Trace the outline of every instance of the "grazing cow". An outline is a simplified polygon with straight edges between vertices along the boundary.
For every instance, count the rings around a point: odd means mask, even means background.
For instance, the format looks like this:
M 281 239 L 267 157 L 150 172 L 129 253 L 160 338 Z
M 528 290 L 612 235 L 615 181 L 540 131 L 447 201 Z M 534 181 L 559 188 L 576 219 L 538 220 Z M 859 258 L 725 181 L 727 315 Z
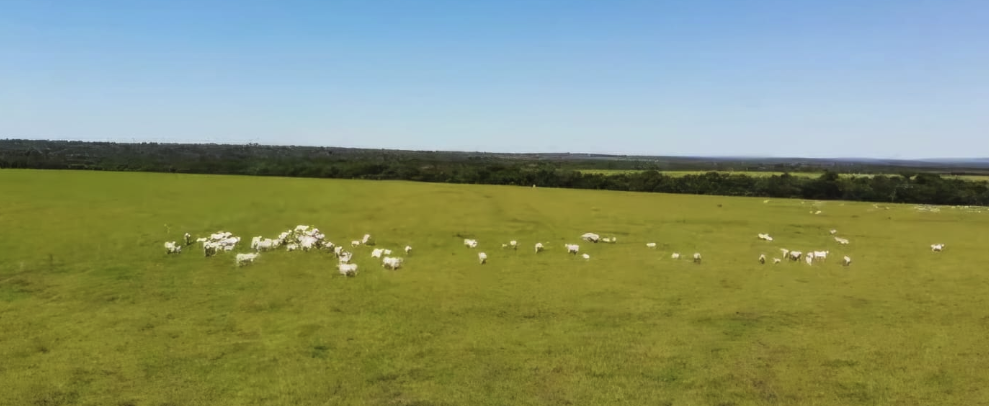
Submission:
M 693 256 L 693 262 L 697 264 L 700 264 L 701 262 L 701 254 L 697 253 L 696 252 Z
M 791 262 L 792 261 L 799 261 L 803 253 L 800 251 L 790 251 L 789 253 Z
M 187 246 L 192 244 L 192 239 L 190 234 L 189 233 L 185 233 L 184 235 L 185 245 Z
M 216 252 L 218 245 L 210 241 L 207 241 L 203 243 L 203 249 L 205 258 L 206 257 L 210 257 L 216 254 Z
M 242 266 L 249 263 L 253 263 L 253 261 L 261 255 L 258 253 L 240 253 L 235 256 L 237 266 Z
M 589 254 L 585 254 L 587 253 L 583 254 L 582 253 L 582 257 L 586 260 L 589 260 L 590 258 Z
M 542 243 L 536 243 L 535 246 L 535 253 L 538 253 L 544 249 L 542 248 L 544 248 Z
M 579 245 L 573 244 L 566 244 L 566 248 L 568 253 L 576 255 L 578 253 L 579 249 Z
M 483 265 L 484 264 L 485 264 L 487 259 L 487 255 L 483 252 L 479 252 L 478 255 L 479 263 Z
M 944 247 L 944 244 L 935 244 L 931 245 L 932 252 L 942 252 Z
M 773 258 L 773 260 L 774 264 L 778 264 L 782 262 L 783 261 L 779 258 Z
M 386 268 L 386 269 L 395 270 L 399 269 L 403 261 L 401 258 L 385 257 L 382 262 L 382 266 Z
M 349 277 L 355 276 L 358 268 L 357 264 L 340 263 L 337 266 L 339 273 L 342 275 Z
M 851 258 L 847 256 L 844 256 L 842 264 L 844 266 L 849 266 L 851 263 Z
M 384 250 L 382 249 L 374 249 L 371 254 L 372 257 L 377 258 L 381 258 L 382 254 Z
M 837 230 L 835 229 L 831 229 L 830 232 L 831 235 L 833 235 L 837 233 Z
M 646 244 L 647 248 L 656 248 L 656 243 L 652 242 L 653 243 L 648 243 Z
M 822 261 L 826 260 L 827 256 L 829 253 L 829 251 L 814 251 L 812 254 L 814 260 L 818 261 Z
M 286 245 L 286 250 L 290 252 L 298 249 L 298 244 L 294 243 L 290 243 Z
M 672 260 L 673 259 L 676 260 L 680 258 L 680 254 L 675 252 L 671 255 Z
M 765 264 L 766 260 L 766 258 L 764 254 L 761 254 L 758 259 L 761 264 Z
M 812 265 L 812 264 L 814 260 L 814 254 L 811 252 L 810 252 L 805 255 L 805 261 L 808 265 Z
M 362 244 L 361 243 L 361 242 L 357 240 L 353 240 L 352 242 L 351 240 L 351 246 L 353 247 L 357 247 Z
M 165 241 L 164 246 L 166 250 L 166 254 L 180 253 L 181 251 L 181 246 L 176 244 L 177 243 L 173 241 L 171 242 L 166 242 Z
M 305 251 L 311 250 L 316 244 L 318 240 L 316 238 L 309 236 L 303 236 L 299 242 L 300 248 Z
M 509 242 L 510 247 L 514 250 L 515 249 L 517 249 L 517 241 L 515 240 L 513 240 Z
M 412 247 L 410 246 L 406 246 L 405 249 L 405 253 L 408 255 L 410 255 L 412 251 Z
M 585 233 L 580 237 L 584 240 L 589 242 L 596 243 L 600 240 L 600 236 L 596 234 L 592 233 Z

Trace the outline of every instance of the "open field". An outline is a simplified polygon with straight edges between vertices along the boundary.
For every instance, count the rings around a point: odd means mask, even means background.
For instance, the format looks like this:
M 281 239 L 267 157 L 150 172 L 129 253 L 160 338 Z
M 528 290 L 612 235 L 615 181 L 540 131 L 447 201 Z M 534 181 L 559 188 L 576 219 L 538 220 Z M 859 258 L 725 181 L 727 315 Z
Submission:
M 626 174 L 642 172 L 644 170 L 618 170 L 596 169 L 583 169 L 579 172 L 587 174 L 600 174 L 609 175 Z M 765 177 L 784 174 L 784 172 L 762 171 L 718 171 L 724 174 L 732 174 L 745 175 L 755 177 Z M 942 175 L 943 178 L 955 178 L 976 181 L 989 181 L 989 175 Z M 707 173 L 712 171 L 660 171 L 667 176 L 674 176 L 697 175 Z M 819 177 L 824 172 L 791 172 L 791 176 L 812 177 Z M 840 176 L 847 177 L 870 177 L 875 174 L 840 174 Z
M 989 405 L 989 273 L 989 213 L 943 208 L 939 213 L 919 212 L 909 205 L 876 210 L 871 203 L 818 202 L 822 215 L 810 215 L 813 202 L 515 187 L 131 173 L 0 170 L 0 405 L 797 405 Z M 384 271 L 363 247 L 356 249 L 357 277 L 341 277 L 328 253 L 267 252 L 253 265 L 237 269 L 229 252 L 207 259 L 193 246 L 180 255 L 165 256 L 162 242 L 224 230 L 244 238 L 238 251 L 245 251 L 252 235 L 271 237 L 298 224 L 316 224 L 333 242 L 344 243 L 370 232 L 382 248 L 415 247 L 402 270 Z M 827 264 L 759 265 L 757 255 L 779 256 L 777 248 L 831 250 Z M 591 260 L 568 257 L 561 245 L 589 231 L 619 238 L 618 245 L 579 243 Z M 482 267 L 457 234 L 477 238 L 491 259 Z M 668 258 L 671 251 L 704 254 L 701 266 Z M 833 227 L 852 244 L 837 246 L 827 231 Z M 517 252 L 501 250 L 500 243 L 515 239 L 522 244 Z M 530 249 L 537 240 L 550 245 L 538 256 Z M 930 253 L 930 243 L 947 243 L 944 253 Z M 842 254 L 854 258 L 851 268 L 837 265 Z M 771 233 L 775 242 L 756 240 L 756 233 Z

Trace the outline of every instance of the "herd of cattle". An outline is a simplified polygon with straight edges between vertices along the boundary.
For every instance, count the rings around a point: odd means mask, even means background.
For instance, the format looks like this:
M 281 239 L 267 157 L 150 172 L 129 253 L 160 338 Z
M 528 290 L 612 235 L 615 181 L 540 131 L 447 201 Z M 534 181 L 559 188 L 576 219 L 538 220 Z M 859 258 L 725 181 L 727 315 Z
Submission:
M 235 265 L 241 266 L 253 263 L 263 252 L 273 250 L 284 246 L 286 251 L 329 250 L 338 260 L 337 269 L 344 276 L 354 276 L 357 271 L 357 264 L 351 263 L 353 253 L 327 240 L 318 228 L 306 225 L 299 225 L 293 229 L 284 232 L 274 239 L 257 236 L 252 238 L 250 247 L 253 252 L 235 254 Z M 195 242 L 201 244 L 204 257 L 211 257 L 220 252 L 232 252 L 241 239 L 229 232 L 220 231 L 209 236 L 195 239 L 188 233 L 183 234 L 185 246 L 190 246 Z M 775 265 L 787 260 L 797 262 L 802 259 L 809 265 L 826 260 L 831 251 L 826 250 L 805 252 L 780 248 L 782 258 L 777 257 L 772 259 Z M 393 250 L 381 248 L 372 248 L 371 257 L 380 259 L 384 268 L 397 271 L 402 265 L 405 259 L 392 256 Z M 586 233 L 580 236 L 581 240 L 592 243 L 604 242 L 613 244 L 617 242 L 617 237 L 603 237 L 594 233 Z M 352 248 L 376 245 L 370 234 L 365 234 L 361 240 L 353 240 L 350 244 Z M 568 243 L 564 245 L 568 254 L 579 255 L 586 260 L 590 260 L 590 255 L 586 253 L 581 254 L 579 244 Z M 173 241 L 163 243 L 167 254 L 181 253 L 183 245 Z M 830 233 L 836 242 L 842 245 L 848 245 L 850 240 L 836 236 L 837 230 L 831 229 Z M 464 246 L 472 249 L 478 247 L 479 243 L 474 239 L 463 239 Z M 519 244 L 514 240 L 502 244 L 502 248 L 516 250 Z M 484 252 L 478 252 L 477 256 L 480 264 L 486 264 L 489 256 Z M 932 244 L 931 248 L 933 252 L 942 252 L 945 244 Z M 533 247 L 536 254 L 544 251 L 545 245 L 537 242 Z M 693 253 L 693 263 L 700 264 L 702 259 L 701 253 Z M 756 235 L 760 240 L 773 241 L 771 236 L 761 233 Z M 853 260 L 845 255 L 840 263 L 845 266 L 849 266 Z M 758 261 L 764 265 L 767 261 L 766 254 L 759 254 Z M 404 251 L 407 256 L 412 254 L 412 246 L 405 246 Z M 674 251 L 670 257 L 675 260 L 680 258 L 680 253 Z M 644 244 L 650 249 L 656 249 L 656 243 L 652 242 Z

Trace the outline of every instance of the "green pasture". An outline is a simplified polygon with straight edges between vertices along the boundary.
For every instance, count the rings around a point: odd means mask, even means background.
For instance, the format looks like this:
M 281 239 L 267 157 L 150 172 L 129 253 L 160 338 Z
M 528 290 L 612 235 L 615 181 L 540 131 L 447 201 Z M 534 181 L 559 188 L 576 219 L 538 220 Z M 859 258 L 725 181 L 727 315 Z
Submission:
M 945 208 L 925 213 L 909 206 L 854 203 L 613 192 L 522 187 L 223 176 L 55 171 L 0 170 L 0 405 L 989 405 L 989 212 Z M 237 269 L 231 252 L 205 259 L 196 244 L 177 255 L 166 255 L 162 244 L 190 233 L 197 237 L 223 230 L 244 238 L 236 252 L 246 252 L 252 235 L 273 236 L 298 224 L 315 224 L 333 243 L 347 243 L 369 232 L 382 248 L 414 247 L 400 271 L 385 271 L 366 246 L 353 249 L 359 270 L 354 278 L 340 276 L 328 252 L 264 252 L 254 264 Z M 831 251 L 826 263 L 759 264 L 758 255 L 780 256 L 779 249 Z M 617 244 L 591 244 L 577 240 L 586 231 L 619 238 Z M 702 264 L 671 260 L 670 253 L 703 254 Z M 563 243 L 577 243 L 590 260 L 566 255 Z M 829 229 L 852 241 L 848 246 L 836 245 Z M 463 247 L 464 237 L 479 239 L 477 250 Z M 519 240 L 518 252 L 500 248 L 508 240 Z M 932 243 L 947 244 L 942 254 L 929 251 Z M 548 245 L 545 253 L 533 253 L 536 241 Z M 479 265 L 476 252 L 487 252 L 488 264 Z M 773 243 L 756 239 L 758 232 L 773 235 Z M 854 260 L 848 268 L 838 264 L 845 254 Z

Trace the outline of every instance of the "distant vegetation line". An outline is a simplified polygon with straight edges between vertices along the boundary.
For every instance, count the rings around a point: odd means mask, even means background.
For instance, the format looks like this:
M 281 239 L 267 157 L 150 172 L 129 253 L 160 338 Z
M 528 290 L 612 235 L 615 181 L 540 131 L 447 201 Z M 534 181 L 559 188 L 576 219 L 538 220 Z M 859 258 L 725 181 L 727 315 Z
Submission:
M 425 182 L 510 185 L 629 191 L 763 197 L 956 205 L 989 205 L 989 182 L 942 178 L 941 174 L 964 175 L 982 175 L 978 168 L 940 167 L 906 168 L 842 162 L 823 162 L 819 163 L 746 160 L 705 160 L 698 158 L 596 159 L 562 154 L 504 154 L 248 145 L 184 144 L 143 144 L 18 140 L 0 140 L 0 168 L 101 170 L 212 174 L 418 181 Z M 721 171 L 769 171 L 783 174 L 768 176 L 751 176 L 747 174 L 728 174 Z M 708 173 L 664 175 L 661 171 L 706 171 Z M 793 176 L 787 172 L 820 172 L 820 176 Z M 867 176 L 842 176 L 838 172 L 854 174 L 879 173 Z

